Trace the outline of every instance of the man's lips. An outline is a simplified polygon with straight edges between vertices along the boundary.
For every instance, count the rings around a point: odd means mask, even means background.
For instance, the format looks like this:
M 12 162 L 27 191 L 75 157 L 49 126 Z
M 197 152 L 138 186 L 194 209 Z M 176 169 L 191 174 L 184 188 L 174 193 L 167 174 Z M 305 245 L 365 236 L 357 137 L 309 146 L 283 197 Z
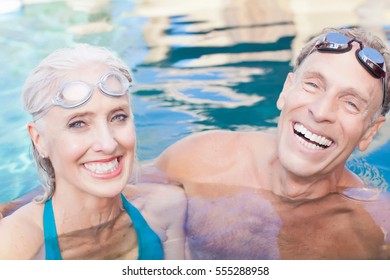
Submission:
M 301 143 L 307 147 L 313 149 L 325 149 L 331 146 L 334 142 L 333 140 L 325 136 L 317 134 L 311 131 L 303 125 L 300 123 L 294 123 L 293 128 L 294 132 L 298 139 L 300 143 Z

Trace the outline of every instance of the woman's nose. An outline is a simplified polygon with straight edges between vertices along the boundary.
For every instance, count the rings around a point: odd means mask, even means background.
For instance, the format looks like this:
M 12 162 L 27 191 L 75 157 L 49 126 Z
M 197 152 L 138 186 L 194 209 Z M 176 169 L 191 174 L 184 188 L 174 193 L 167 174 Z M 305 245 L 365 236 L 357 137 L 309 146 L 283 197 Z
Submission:
M 97 152 L 102 152 L 106 154 L 113 154 L 115 151 L 118 145 L 114 134 L 109 126 L 110 125 L 104 124 L 106 125 L 101 125 L 96 128 L 95 135 L 95 141 L 93 145 L 93 150 Z

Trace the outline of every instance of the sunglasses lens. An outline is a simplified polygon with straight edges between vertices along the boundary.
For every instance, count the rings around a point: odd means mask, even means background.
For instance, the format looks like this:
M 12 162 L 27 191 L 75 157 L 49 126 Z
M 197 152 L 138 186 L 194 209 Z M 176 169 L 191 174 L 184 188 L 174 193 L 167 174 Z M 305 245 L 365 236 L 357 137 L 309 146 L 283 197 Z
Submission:
M 120 96 L 126 94 L 127 91 L 130 85 L 129 81 L 127 79 L 123 74 L 114 72 L 110 73 L 104 77 L 100 85 L 103 92 L 104 92 L 109 95 L 114 96 Z
M 315 46 L 319 52 L 345 52 L 350 50 L 351 48 L 349 44 L 349 38 L 342 34 L 336 33 L 327 33 L 323 38 L 319 40 Z
M 328 33 L 326 36 L 326 41 L 330 42 L 331 43 L 344 45 L 349 43 L 349 41 L 350 41 L 348 37 L 342 34 L 338 33 Z
M 56 100 L 58 101 L 58 102 L 62 107 L 69 108 L 77 106 L 85 102 L 89 97 L 90 92 L 90 88 L 87 84 L 80 82 L 72 82 L 64 85 L 64 86 L 57 96 Z
M 372 48 L 366 47 L 365 46 L 362 51 L 367 57 L 378 65 L 382 67 L 384 66 L 384 57 L 376 50 Z
M 368 47 L 364 47 L 363 49 L 358 52 L 358 56 L 359 60 L 365 64 L 369 69 L 369 70 L 375 77 L 380 78 L 384 78 L 386 73 L 384 67 L 384 57 L 376 50 Z

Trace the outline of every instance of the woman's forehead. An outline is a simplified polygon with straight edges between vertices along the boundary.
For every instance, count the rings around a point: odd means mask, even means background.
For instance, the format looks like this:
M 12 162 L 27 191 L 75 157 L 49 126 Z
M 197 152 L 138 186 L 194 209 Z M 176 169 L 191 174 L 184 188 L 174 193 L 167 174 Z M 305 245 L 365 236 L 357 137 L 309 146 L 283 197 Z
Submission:
M 65 73 L 63 83 L 74 80 L 82 80 L 92 82 L 92 83 L 96 81 L 104 74 L 111 70 L 112 69 L 108 66 L 101 63 L 94 63 L 92 62 L 87 64 L 81 65 L 73 69 L 68 71 Z

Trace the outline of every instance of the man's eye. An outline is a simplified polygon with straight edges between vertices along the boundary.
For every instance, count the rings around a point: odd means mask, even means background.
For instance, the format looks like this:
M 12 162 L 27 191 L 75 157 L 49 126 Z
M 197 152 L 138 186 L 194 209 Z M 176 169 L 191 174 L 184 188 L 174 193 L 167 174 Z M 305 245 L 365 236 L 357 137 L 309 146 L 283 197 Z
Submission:
M 316 83 L 312 82 L 308 82 L 307 85 L 314 88 L 318 88 L 318 85 Z
M 319 89 L 319 87 L 317 83 L 309 81 L 307 81 L 303 83 L 303 89 L 309 92 L 313 92 Z

